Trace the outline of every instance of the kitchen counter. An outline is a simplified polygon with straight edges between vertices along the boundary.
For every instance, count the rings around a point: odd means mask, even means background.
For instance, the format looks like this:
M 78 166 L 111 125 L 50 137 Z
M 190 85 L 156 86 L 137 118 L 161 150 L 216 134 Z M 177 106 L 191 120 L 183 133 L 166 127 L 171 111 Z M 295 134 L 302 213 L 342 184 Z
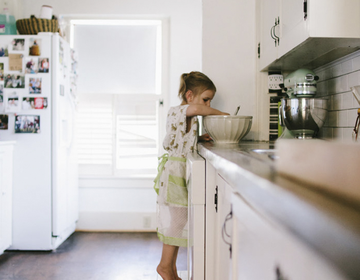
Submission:
M 281 176 L 276 171 L 275 164 L 276 158 L 270 158 L 268 153 L 258 153 L 253 150 L 263 150 L 274 149 L 274 143 L 244 141 L 237 144 L 225 144 L 217 145 L 212 142 L 198 143 L 198 153 L 216 168 L 218 173 L 240 194 L 260 211 L 270 218 L 274 220 L 314 251 L 325 258 L 350 278 L 357 279 L 360 274 L 360 227 L 360 205 L 332 195 L 328 193 L 318 191 L 308 186 Z

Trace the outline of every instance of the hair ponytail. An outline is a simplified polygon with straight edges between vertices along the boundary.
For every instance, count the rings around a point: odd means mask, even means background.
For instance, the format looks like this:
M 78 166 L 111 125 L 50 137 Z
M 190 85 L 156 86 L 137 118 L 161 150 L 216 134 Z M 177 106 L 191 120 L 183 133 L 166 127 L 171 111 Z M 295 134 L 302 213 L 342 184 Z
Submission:
M 185 95 L 187 91 L 186 80 L 189 75 L 190 74 L 185 73 L 181 75 L 180 80 L 180 85 L 179 92 L 178 96 L 184 100 L 186 101 L 186 99 L 184 99 Z
M 200 72 L 194 71 L 193 72 L 187 73 L 182 74 L 180 78 L 180 85 L 179 92 L 178 96 L 184 101 L 187 102 L 186 97 L 186 91 L 191 90 L 195 96 L 207 90 L 211 90 L 215 92 L 216 92 L 216 88 L 213 82 L 204 74 Z

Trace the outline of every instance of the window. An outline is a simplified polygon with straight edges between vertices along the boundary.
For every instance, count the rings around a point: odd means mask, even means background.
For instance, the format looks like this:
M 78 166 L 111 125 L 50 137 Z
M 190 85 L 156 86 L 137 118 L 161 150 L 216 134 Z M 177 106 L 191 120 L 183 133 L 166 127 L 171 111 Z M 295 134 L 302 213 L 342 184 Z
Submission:
M 156 173 L 160 134 L 159 114 L 162 112 L 158 102 L 162 98 L 162 73 L 161 69 L 162 61 L 162 20 L 116 20 L 112 21 L 96 20 L 71 20 L 71 26 L 72 44 L 78 54 L 79 66 L 78 90 L 79 98 L 78 120 L 79 166 L 80 175 L 87 176 L 153 177 Z
M 146 96 L 142 96 L 141 100 L 135 100 L 129 96 L 118 96 L 116 108 L 116 157 L 115 161 L 116 167 L 116 174 L 122 176 L 128 175 L 135 176 L 140 174 L 144 175 L 156 173 L 158 151 L 159 147 L 158 118 L 158 103 L 156 99 Z M 133 102 L 123 102 L 124 99 L 128 100 L 134 100 Z

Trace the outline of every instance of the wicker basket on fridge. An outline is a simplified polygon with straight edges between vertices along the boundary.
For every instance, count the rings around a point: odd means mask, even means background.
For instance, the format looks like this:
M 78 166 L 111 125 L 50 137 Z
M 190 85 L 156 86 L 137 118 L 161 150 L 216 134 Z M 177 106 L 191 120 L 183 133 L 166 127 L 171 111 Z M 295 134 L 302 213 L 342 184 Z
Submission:
M 49 20 L 49 19 L 36 18 L 35 16 L 31 16 L 30 18 L 26 19 L 21 19 L 16 21 L 16 26 L 19 33 L 19 34 L 26 35 L 32 35 L 37 34 L 40 32 L 58 32 L 59 27 L 58 25 L 58 21 L 57 19 L 53 19 Z

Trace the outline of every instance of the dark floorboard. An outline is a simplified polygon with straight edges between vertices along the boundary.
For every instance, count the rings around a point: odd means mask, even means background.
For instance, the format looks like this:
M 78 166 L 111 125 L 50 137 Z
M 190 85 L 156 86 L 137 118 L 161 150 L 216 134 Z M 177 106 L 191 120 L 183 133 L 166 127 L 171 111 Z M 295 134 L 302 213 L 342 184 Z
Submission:
M 101 233 L 75 232 L 57 249 L 51 252 L 5 251 L 3 255 L 0 255 L 0 280 L 157 280 L 157 275 L 155 270 L 161 256 L 162 243 L 157 238 L 156 233 Z M 177 266 L 179 271 L 186 271 L 186 248 L 180 248 Z

